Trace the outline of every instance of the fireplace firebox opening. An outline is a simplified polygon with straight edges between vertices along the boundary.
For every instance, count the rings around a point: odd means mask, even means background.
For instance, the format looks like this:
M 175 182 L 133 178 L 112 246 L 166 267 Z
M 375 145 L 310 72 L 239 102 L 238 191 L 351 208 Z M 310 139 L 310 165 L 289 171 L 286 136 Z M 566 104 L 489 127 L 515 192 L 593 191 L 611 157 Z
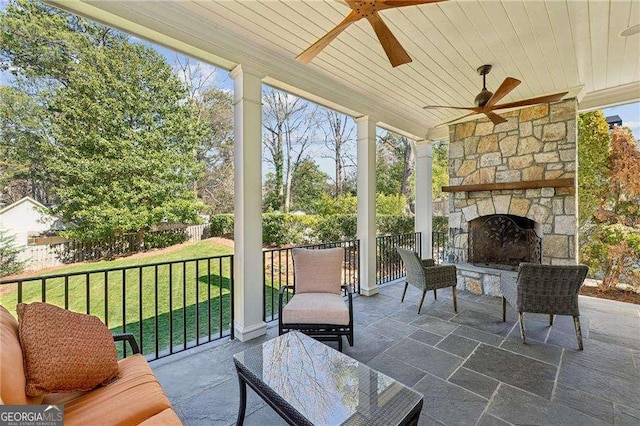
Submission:
M 470 263 L 480 266 L 502 269 L 515 270 L 521 262 L 542 263 L 542 235 L 541 226 L 536 222 L 525 217 L 505 214 L 495 214 L 474 219 L 469 222 L 469 233 L 468 258 Z

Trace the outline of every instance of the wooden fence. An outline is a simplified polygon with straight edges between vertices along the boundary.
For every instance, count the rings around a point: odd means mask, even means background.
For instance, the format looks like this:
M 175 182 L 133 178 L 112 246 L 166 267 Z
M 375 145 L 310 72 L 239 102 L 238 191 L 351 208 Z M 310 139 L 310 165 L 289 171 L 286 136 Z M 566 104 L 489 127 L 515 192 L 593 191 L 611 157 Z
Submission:
M 140 251 L 140 247 L 135 247 L 135 238 L 131 234 L 118 238 L 114 238 L 103 244 L 98 245 L 79 243 L 74 241 L 54 239 L 55 243 L 45 244 L 33 244 L 26 246 L 19 256 L 19 260 L 26 262 L 25 270 L 33 271 L 66 264 L 122 255 Z M 205 224 L 187 226 L 184 230 L 188 242 L 196 242 L 210 237 L 210 227 Z

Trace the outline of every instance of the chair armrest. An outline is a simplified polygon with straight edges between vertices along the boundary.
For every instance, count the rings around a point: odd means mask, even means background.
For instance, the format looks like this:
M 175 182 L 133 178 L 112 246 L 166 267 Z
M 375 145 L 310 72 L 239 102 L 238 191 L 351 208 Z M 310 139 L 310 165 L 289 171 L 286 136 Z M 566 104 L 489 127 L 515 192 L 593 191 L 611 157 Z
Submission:
M 133 354 L 139 354 L 140 350 L 138 345 L 133 334 L 129 333 L 124 333 L 120 334 L 117 334 L 113 335 L 114 342 L 123 341 L 127 341 L 129 344 L 132 350 Z
M 435 266 L 424 268 L 426 281 L 428 285 L 449 285 L 454 286 L 457 282 L 457 270 L 455 265 L 442 265 L 438 266 Z
M 284 285 L 279 288 L 279 296 L 282 296 L 284 294 L 285 290 L 289 289 L 294 290 L 294 286 L 292 285 Z
M 354 292 L 353 287 L 352 287 L 349 285 L 341 285 L 341 289 L 345 291 L 346 294 L 353 294 Z
M 426 268 L 428 267 L 432 267 L 436 266 L 435 264 L 435 260 L 433 259 L 421 259 L 422 266 Z

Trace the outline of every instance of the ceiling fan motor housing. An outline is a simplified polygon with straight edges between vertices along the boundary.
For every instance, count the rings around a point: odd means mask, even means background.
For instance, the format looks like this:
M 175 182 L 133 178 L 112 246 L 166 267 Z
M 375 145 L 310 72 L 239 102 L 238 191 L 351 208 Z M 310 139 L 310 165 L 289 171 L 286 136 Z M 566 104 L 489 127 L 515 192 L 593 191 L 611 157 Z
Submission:
M 483 88 L 481 92 L 475 97 L 475 102 L 476 106 L 480 107 L 484 107 L 489 100 L 493 95 L 493 93 L 485 88 Z

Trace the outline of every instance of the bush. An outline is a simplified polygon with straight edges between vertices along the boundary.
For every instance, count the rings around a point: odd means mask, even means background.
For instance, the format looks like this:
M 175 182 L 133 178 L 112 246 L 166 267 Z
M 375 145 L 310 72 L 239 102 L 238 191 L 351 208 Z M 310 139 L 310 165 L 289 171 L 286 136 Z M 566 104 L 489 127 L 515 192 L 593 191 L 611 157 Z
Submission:
M 280 246 L 327 242 L 355 239 L 357 231 L 357 214 L 303 215 L 272 213 L 264 213 L 262 217 L 263 245 Z M 377 234 L 401 234 L 414 232 L 414 217 L 407 215 L 377 215 L 376 220 Z M 229 238 L 233 238 L 233 215 L 223 214 L 211 216 L 210 223 L 212 236 Z M 443 222 L 446 228 L 446 217 Z
M 234 231 L 234 218 L 233 214 L 219 214 L 217 215 L 212 215 L 210 218 L 210 223 L 211 235 L 214 237 L 219 237 L 233 239 Z
M 407 206 L 407 201 L 405 196 L 400 194 L 388 195 L 381 193 L 376 196 L 376 212 L 378 216 L 383 215 L 389 215 L 400 216 L 404 215 L 406 204 Z
M 264 245 L 277 246 L 286 245 L 289 241 L 286 224 L 286 216 L 290 215 L 275 213 L 264 213 L 262 216 L 262 236 Z
M 600 287 L 604 290 L 614 287 L 621 281 L 637 286 L 640 281 L 640 272 L 637 267 L 640 263 L 640 230 L 620 224 L 600 225 L 590 227 L 590 232 L 585 232 L 585 243 L 581 251 L 581 262 L 589 266 L 591 276 L 602 277 L 603 281 Z
M 314 242 L 330 242 L 356 238 L 355 237 L 357 232 L 357 215 L 349 214 L 342 215 L 337 215 L 319 216 L 315 234 Z
M 188 239 L 185 229 L 177 229 L 175 230 L 159 231 L 146 234 L 143 239 L 145 248 L 148 249 L 159 248 L 163 248 L 182 243 Z
M 400 216 L 396 215 L 378 215 L 376 218 L 377 233 L 381 235 L 398 234 L 412 233 L 415 232 L 415 220 L 414 216 L 404 215 Z
M 432 231 L 435 232 L 441 232 L 448 233 L 449 229 L 448 226 L 448 217 L 446 216 L 433 216 L 432 221 Z

